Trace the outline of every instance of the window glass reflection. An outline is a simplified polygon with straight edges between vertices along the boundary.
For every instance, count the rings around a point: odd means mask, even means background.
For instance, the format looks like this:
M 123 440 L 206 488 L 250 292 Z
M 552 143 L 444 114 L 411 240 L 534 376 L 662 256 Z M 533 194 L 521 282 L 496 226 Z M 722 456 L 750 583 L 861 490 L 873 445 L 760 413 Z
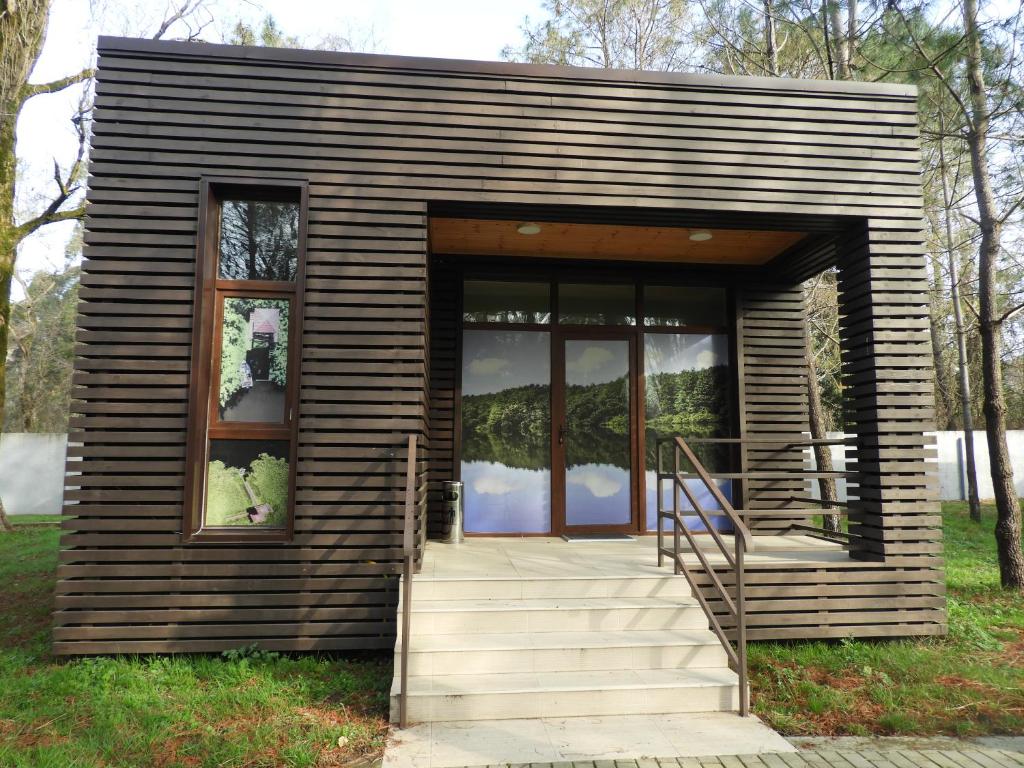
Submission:
M 571 324 L 634 325 L 636 321 L 635 314 L 635 289 L 633 285 L 621 285 L 564 283 L 558 286 L 558 295 L 559 323 Z
M 463 309 L 463 319 L 467 322 L 476 322 L 538 324 L 548 324 L 551 318 L 550 303 L 550 286 L 546 283 L 467 280 L 464 284 Z
M 702 326 L 723 327 L 727 325 L 727 306 L 725 289 L 710 287 L 647 285 L 644 289 L 644 306 L 645 326 Z
M 299 213 L 299 204 L 295 202 L 283 202 L 227 199 L 222 201 L 219 246 L 219 275 L 222 279 L 249 280 L 295 281 L 297 268 Z

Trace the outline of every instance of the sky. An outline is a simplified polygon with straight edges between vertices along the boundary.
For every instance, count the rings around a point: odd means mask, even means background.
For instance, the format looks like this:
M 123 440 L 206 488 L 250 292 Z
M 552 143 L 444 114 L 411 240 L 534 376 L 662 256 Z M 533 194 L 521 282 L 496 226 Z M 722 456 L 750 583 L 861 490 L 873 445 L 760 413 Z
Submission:
M 309 41 L 311 48 L 324 34 L 338 34 L 353 40 L 357 45 L 370 52 L 448 58 L 499 60 L 504 46 L 519 43 L 523 18 L 543 19 L 541 0 L 316 0 L 210 0 L 215 20 L 203 33 L 202 38 L 215 43 L 241 18 L 255 25 L 269 13 L 285 33 Z M 54 0 L 44 49 L 31 80 L 44 83 L 76 72 L 91 64 L 97 34 L 151 36 L 164 15 L 168 0 Z M 18 155 L 22 170 L 18 209 L 26 214 L 40 209 L 52 187 L 53 163 L 56 158 L 65 169 L 72 160 L 77 144 L 69 119 L 74 112 L 80 90 L 74 87 L 59 94 L 38 96 L 25 105 L 18 124 Z M 18 272 L 25 274 L 38 270 L 59 268 L 64 263 L 64 249 L 74 225 L 68 223 L 47 226 L 23 243 L 18 258 Z M 173 28 L 166 37 L 176 37 Z M 15 299 L 21 291 L 15 286 Z

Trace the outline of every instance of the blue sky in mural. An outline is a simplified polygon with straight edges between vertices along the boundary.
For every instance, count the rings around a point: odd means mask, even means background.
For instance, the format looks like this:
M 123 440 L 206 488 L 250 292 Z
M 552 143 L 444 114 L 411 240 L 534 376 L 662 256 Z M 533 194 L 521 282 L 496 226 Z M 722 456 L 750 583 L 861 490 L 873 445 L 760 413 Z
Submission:
M 585 385 L 598 384 L 612 381 L 628 374 L 629 359 L 628 354 L 628 342 L 620 340 L 612 341 L 597 341 L 590 343 L 570 339 L 567 343 L 566 360 L 566 380 L 569 385 Z
M 649 333 L 644 336 L 645 358 L 645 373 L 649 375 L 657 373 L 667 373 L 701 369 L 728 363 L 728 340 L 725 334 L 653 334 Z
M 540 332 L 465 331 L 463 341 L 463 364 L 462 395 L 487 394 L 529 384 L 550 384 L 550 357 L 549 334 Z

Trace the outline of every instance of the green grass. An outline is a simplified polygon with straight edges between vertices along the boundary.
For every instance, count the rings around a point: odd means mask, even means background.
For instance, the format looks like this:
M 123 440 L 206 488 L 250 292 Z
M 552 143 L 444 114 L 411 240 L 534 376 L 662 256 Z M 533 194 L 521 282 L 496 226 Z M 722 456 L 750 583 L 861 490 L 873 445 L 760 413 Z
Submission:
M 173 766 L 344 766 L 380 755 L 386 730 L 387 692 L 391 675 L 390 660 L 380 657 L 346 659 L 312 655 L 290 657 L 250 651 L 223 656 L 104 657 L 63 661 L 48 655 L 59 528 L 22 525 L 18 516 L 15 533 L 0 536 L 0 766 L 92 767 Z
M 965 503 L 943 504 L 949 623 L 949 636 L 921 640 L 755 643 L 750 646 L 751 674 L 755 713 L 787 735 L 877 734 L 962 736 L 1024 733 L 1024 597 L 1000 589 L 993 533 L 995 512 L 986 506 L 980 526 L 969 521 Z

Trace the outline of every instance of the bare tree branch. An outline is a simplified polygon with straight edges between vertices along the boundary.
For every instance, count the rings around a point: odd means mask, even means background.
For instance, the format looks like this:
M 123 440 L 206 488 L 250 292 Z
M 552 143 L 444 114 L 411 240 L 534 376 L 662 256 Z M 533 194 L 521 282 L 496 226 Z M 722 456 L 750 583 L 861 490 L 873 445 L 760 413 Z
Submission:
M 35 84 L 27 84 L 22 88 L 20 96 L 22 103 L 35 96 L 43 94 L 50 94 L 59 92 L 72 85 L 84 82 L 90 79 L 94 76 L 94 70 L 89 68 L 63 78 L 45 83 Z

